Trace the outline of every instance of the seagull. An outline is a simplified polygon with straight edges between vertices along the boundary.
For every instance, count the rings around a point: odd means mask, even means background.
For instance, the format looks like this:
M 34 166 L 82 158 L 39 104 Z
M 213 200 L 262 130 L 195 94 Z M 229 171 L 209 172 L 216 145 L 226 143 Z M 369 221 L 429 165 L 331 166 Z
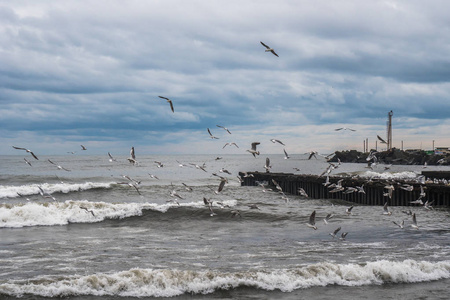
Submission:
M 345 130 L 356 131 L 356 130 L 350 128 L 344 127 L 340 128 L 335 129 L 335 131 Z
M 301 188 L 297 188 L 299 189 L 297 190 L 300 195 L 304 197 L 308 198 L 308 195 L 304 189 L 300 187 Z
M 259 42 L 266 48 L 265 52 L 270 52 L 276 56 L 278 57 L 278 55 L 274 50 L 274 49 L 268 46 L 261 41 Z
M 117 161 L 110 153 L 111 152 L 108 152 L 109 160 L 110 162 Z
M 272 166 L 270 164 L 270 160 L 267 156 L 266 161 L 266 162 L 264 166 L 264 169 L 266 169 L 266 173 L 269 173 Z
M 80 145 L 82 149 L 83 150 L 87 150 L 85 146 L 84 145 Z
M 391 221 L 400 228 L 403 229 L 404 227 L 404 221 L 406 220 L 401 220 L 403 221 L 399 224 L 394 221 Z
M 202 170 L 205 172 L 208 172 L 203 168 L 205 167 L 196 164 L 190 163 L 191 165 L 195 166 L 195 168 Z
M 275 139 L 271 139 L 270 141 L 272 141 L 274 143 L 278 143 L 285 146 L 285 144 L 279 140 Z
M 86 210 L 84 211 L 91 213 L 95 218 L 95 215 L 93 211 L 86 208 L 87 207 L 80 206 L 80 209 Z
M 136 165 L 138 164 L 135 157 L 135 151 L 133 146 L 130 151 L 130 157 L 126 159 L 131 163 L 134 163 L 132 164 Z
M 285 154 L 284 159 L 289 159 L 290 157 L 286 151 L 287 150 L 283 149 L 284 153 Z
M 191 192 L 192 190 L 193 192 L 193 189 L 184 183 L 181 184 L 184 185 L 186 190 Z
M 182 163 L 177 160 L 177 162 L 179 165 L 177 166 L 182 167 L 190 167 L 187 165 Z
M 388 202 L 385 202 L 383 209 L 384 210 L 383 213 L 385 215 L 390 215 L 388 216 L 392 215 L 392 212 L 388 210 Z
M 213 136 L 209 128 L 207 128 L 207 130 L 209 134 L 211 139 L 220 139 L 217 137 Z
M 24 150 L 29 153 L 37 160 L 39 160 L 38 158 L 31 150 L 24 148 L 13 146 L 11 146 L 15 149 L 22 150 Z
M 26 163 L 27 164 L 30 166 L 32 166 L 32 165 L 25 157 L 24 160 Z
M 224 148 L 229 145 L 230 146 L 234 145 L 235 147 L 239 148 L 237 144 L 234 142 L 228 142 L 222 147 Z
M 377 134 L 378 141 L 379 139 L 381 143 L 386 144 L 388 143 L 382 138 L 378 135 Z
M 149 175 L 151 178 L 159 180 L 159 178 L 158 177 L 154 175 L 149 173 Z
M 332 236 L 333 240 L 335 238 L 337 233 L 341 230 L 341 227 L 339 227 L 332 233 L 328 233 Z
M 316 154 L 318 153 L 315 151 L 311 151 L 309 154 L 308 160 L 309 160 L 314 156 L 317 160 Z
M 411 227 L 412 227 L 418 230 L 419 228 L 417 224 L 416 216 L 414 212 L 412 215 L 412 222 Z
M 224 173 L 231 175 L 232 173 L 226 169 L 222 168 L 219 170 L 219 172 Z
M 283 191 L 280 185 L 273 179 L 272 178 L 272 182 L 276 188 L 279 192 L 283 192 Z
M 69 171 L 71 171 L 53 162 L 49 159 L 48 160 L 49 162 L 54 165 L 58 167 L 57 168 L 61 170 Z
M 158 161 L 154 161 L 154 163 L 156 163 L 158 168 L 162 168 L 164 166 L 163 163 L 162 163 Z
M 329 220 L 332 218 L 333 218 L 334 215 L 330 214 L 328 214 L 323 220 L 326 225 L 327 225 Z
M 253 142 L 251 145 L 251 149 L 246 151 L 249 152 L 256 158 L 256 155 L 260 155 L 260 152 L 256 150 L 258 144 L 259 146 L 260 142 Z
M 246 178 L 249 177 L 254 177 L 254 175 L 253 174 L 249 174 L 246 172 L 241 173 L 245 175 L 242 177 Z
M 430 202 L 427 200 L 423 205 L 424 208 L 428 210 L 432 210 L 434 208 L 430 205 L 434 202 L 434 200 Z
M 210 214 L 211 217 L 218 214 L 216 214 L 216 212 L 215 214 L 212 208 L 212 201 L 209 199 L 205 199 L 207 198 L 203 197 L 204 204 L 208 206 L 211 213 Z
M 168 98 L 167 97 L 159 96 L 158 97 L 166 100 L 170 105 L 170 107 L 173 113 L 174 113 L 174 109 L 172 101 Z
M 219 185 L 216 191 L 214 191 L 215 194 L 219 194 L 223 189 L 226 182 L 226 180 L 221 180 Z
M 346 236 L 347 236 L 348 232 L 343 232 L 341 235 L 340 240 L 345 240 Z
M 133 182 L 118 182 L 117 184 L 127 185 L 134 188 L 138 193 L 140 196 L 141 194 L 137 185 L 137 183 Z
M 175 189 L 171 191 L 170 196 L 181 199 L 185 199 L 179 195 Z
M 346 211 L 347 215 L 351 215 L 353 213 L 351 212 L 354 206 L 353 205 L 349 207 L 346 209 Z
M 317 230 L 317 227 L 315 225 L 315 219 L 316 211 L 314 210 L 311 214 L 309 218 L 309 223 L 308 221 L 307 226 L 314 229 L 315 230 Z
M 228 128 L 225 127 L 220 125 L 216 125 L 217 127 L 222 128 L 230 134 L 231 134 L 231 133 Z
M 46 192 L 39 186 L 38 185 L 39 192 L 42 197 L 46 198 L 50 198 L 54 200 L 55 201 L 57 200 L 47 192 Z

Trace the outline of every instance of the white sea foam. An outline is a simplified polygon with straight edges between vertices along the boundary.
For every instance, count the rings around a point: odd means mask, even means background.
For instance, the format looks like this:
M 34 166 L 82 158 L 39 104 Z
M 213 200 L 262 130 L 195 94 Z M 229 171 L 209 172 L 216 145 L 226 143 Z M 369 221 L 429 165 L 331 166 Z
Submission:
M 50 194 L 57 192 L 64 193 L 68 193 L 76 191 L 82 191 L 91 189 L 102 188 L 111 188 L 114 182 L 87 182 L 83 183 L 55 183 L 49 184 L 49 183 L 14 186 L 6 186 L 0 185 L 0 198 L 12 198 L 19 197 L 18 193 L 25 196 L 34 195 L 39 195 L 39 185 L 46 192 Z
M 59 202 L 53 201 L 44 203 L 30 202 L 15 205 L 9 204 L 0 204 L 0 228 L 12 228 L 32 226 L 41 226 L 64 225 L 71 223 L 91 223 L 100 222 L 106 219 L 120 219 L 129 217 L 142 215 L 144 210 L 153 210 L 161 212 L 165 212 L 172 207 L 204 207 L 203 201 L 190 202 L 177 204 L 175 203 L 159 204 L 155 203 L 120 203 L 92 202 L 85 200 L 76 201 L 68 200 L 64 202 Z M 225 205 L 232 206 L 236 204 L 236 200 L 223 201 Z
M 361 177 L 366 178 L 376 178 L 380 179 L 389 180 L 401 179 L 406 180 L 408 179 L 413 180 L 417 178 L 418 174 L 414 172 L 409 171 L 397 172 L 383 172 L 381 173 L 373 171 L 367 171 L 358 175 Z
M 265 290 L 279 290 L 285 292 L 317 286 L 338 285 L 350 286 L 373 285 L 378 285 L 386 283 L 409 283 L 422 282 L 450 278 L 450 261 L 434 262 L 407 260 L 398 262 L 384 260 L 362 264 L 336 264 L 324 262 L 294 269 L 255 271 L 248 271 L 229 273 L 224 273 L 213 271 L 187 271 L 175 270 L 135 269 L 109 274 L 96 274 L 84 276 L 59 277 L 43 277 L 21 281 L 10 281 L 6 283 L 0 284 L 0 294 L 13 296 L 34 295 L 49 297 L 56 297 L 88 295 L 103 296 L 142 297 L 171 297 L 187 293 L 200 294 L 208 294 L 220 289 L 230 289 L 242 286 L 252 287 Z

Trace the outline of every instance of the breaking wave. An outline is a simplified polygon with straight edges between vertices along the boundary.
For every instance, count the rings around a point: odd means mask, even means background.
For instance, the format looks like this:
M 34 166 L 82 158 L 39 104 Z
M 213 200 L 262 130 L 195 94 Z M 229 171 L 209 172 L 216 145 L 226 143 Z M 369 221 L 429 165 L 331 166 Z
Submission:
M 241 287 L 247 287 L 271 291 L 277 290 L 285 292 L 317 286 L 338 285 L 347 286 L 380 285 L 386 283 L 415 283 L 450 278 L 450 261 L 432 262 L 410 260 L 398 261 L 400 262 L 383 260 L 361 264 L 337 264 L 324 262 L 291 269 L 232 272 L 176 270 L 160 269 L 133 269 L 110 274 L 102 273 L 82 276 L 80 275 L 51 277 L 47 276 L 24 280 L 13 280 L 0 284 L 0 294 L 20 297 L 26 295 L 33 295 L 47 297 L 87 296 L 158 297 L 171 297 L 186 294 L 209 294 L 219 290 L 226 290 Z
M 111 188 L 116 182 L 86 182 L 84 183 L 51 183 L 53 184 L 46 183 L 39 185 L 40 184 L 35 184 L 16 186 L 8 186 L 0 185 L 0 198 L 13 198 L 20 197 L 20 195 L 27 196 L 40 194 L 39 187 L 40 187 L 50 194 L 57 193 L 68 193 L 78 191 L 83 191 L 93 189 L 104 189 Z
M 149 210 L 161 212 L 166 212 L 172 207 L 204 207 L 203 201 L 190 202 L 177 204 L 177 203 L 158 204 L 156 203 L 119 203 L 93 202 L 85 200 L 76 201 L 70 200 L 63 202 L 55 202 L 55 201 L 43 203 L 29 202 L 22 204 L 0 204 L 0 228 L 15 228 L 33 226 L 42 226 L 65 225 L 71 223 L 94 223 L 103 221 L 107 219 L 121 219 L 136 216 L 141 216 L 145 210 Z M 236 200 L 226 200 L 224 204 L 231 206 L 236 204 Z

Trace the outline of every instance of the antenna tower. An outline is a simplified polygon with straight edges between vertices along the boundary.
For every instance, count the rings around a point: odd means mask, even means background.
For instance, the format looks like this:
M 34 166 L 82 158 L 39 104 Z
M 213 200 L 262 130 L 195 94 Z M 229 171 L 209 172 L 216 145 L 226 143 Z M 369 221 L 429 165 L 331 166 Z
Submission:
M 392 110 L 388 113 L 387 130 L 387 151 L 392 150 L 392 120 L 393 112 Z

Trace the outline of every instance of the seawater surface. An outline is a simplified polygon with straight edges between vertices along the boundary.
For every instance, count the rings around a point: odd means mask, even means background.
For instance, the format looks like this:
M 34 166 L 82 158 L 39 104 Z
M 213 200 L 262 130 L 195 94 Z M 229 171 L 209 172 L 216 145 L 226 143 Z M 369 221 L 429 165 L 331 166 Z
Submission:
M 417 216 L 418 230 L 411 227 L 411 217 L 403 213 L 406 207 L 391 207 L 392 216 L 383 215 L 381 206 L 354 206 L 351 216 L 344 213 L 350 203 L 333 199 L 312 200 L 304 197 L 289 195 L 287 201 L 276 192 L 263 192 L 262 187 L 241 187 L 237 177 L 239 171 L 264 171 L 265 156 L 254 158 L 250 155 L 224 155 L 220 161 L 209 155 L 138 156 L 139 166 L 130 165 L 125 157 L 117 157 L 117 162 L 109 162 L 107 156 L 72 156 L 40 157 L 39 161 L 31 160 L 32 167 L 25 164 L 22 156 L 0 156 L 0 297 L 32 299 L 68 297 L 72 299 L 135 298 L 214 299 L 232 298 L 241 299 L 326 299 L 337 298 L 372 299 L 376 298 L 397 299 L 447 299 L 450 294 L 450 232 L 448 207 L 426 210 L 422 207 L 409 207 Z M 320 175 L 328 165 L 323 159 L 308 160 L 306 155 L 294 155 L 286 161 L 281 155 L 271 155 L 272 171 Z M 393 166 L 387 172 L 381 167 L 370 172 L 361 164 L 343 164 L 333 172 L 345 175 L 378 176 L 389 179 L 418 177 L 421 166 Z M 316 211 L 317 230 L 310 229 L 306 224 L 312 211 Z M 223 191 L 216 194 L 220 179 L 212 173 L 228 178 Z M 139 191 L 125 183 L 129 182 L 124 175 L 140 182 Z M 64 171 L 47 162 L 48 157 L 71 171 Z M 405 220 L 405 228 L 401 229 L 391 222 Z M 212 211 L 204 204 L 203 197 L 212 200 Z M 326 225 L 322 220 L 327 214 L 335 215 Z M 41 197 L 39 187 L 55 199 Z M 335 239 L 330 235 L 338 226 L 342 228 Z M 340 239 L 340 232 L 349 232 L 345 239 Z M 165 165 L 159 169 L 154 161 L 160 161 Z M 183 199 L 170 195 L 175 190 Z M 204 164 L 206 172 L 194 166 Z M 293 167 L 299 167 L 301 172 L 294 172 Z M 226 168 L 231 174 L 219 171 Z M 188 192 L 183 183 L 193 190 Z

